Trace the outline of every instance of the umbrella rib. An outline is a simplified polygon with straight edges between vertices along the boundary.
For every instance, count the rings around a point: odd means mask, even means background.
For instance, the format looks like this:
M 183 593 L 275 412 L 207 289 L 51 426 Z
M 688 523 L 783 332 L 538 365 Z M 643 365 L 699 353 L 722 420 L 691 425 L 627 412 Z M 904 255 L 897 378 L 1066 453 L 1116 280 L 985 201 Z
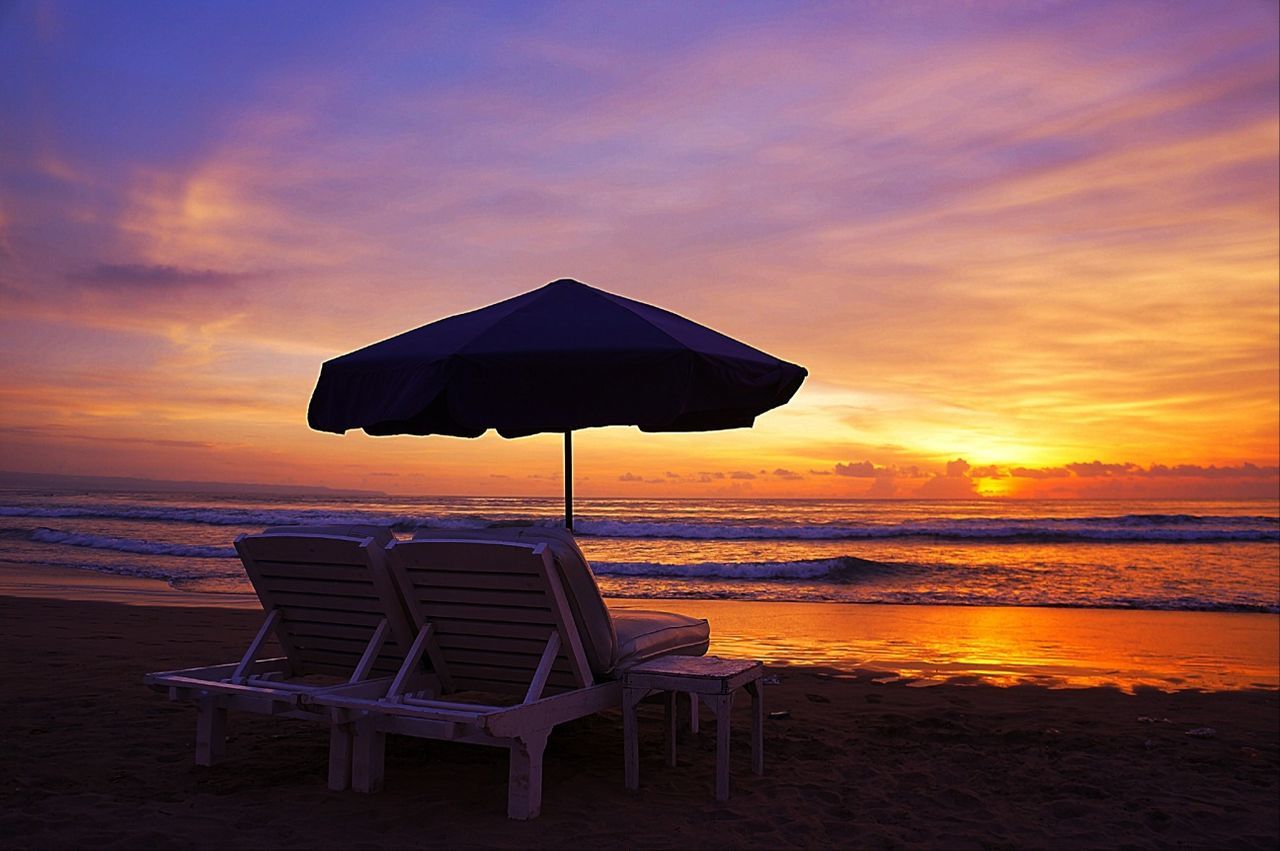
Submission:
M 696 346 L 692 345 L 644 315 L 637 307 L 641 307 L 668 315 L 676 320 L 685 322 L 696 328 L 713 333 L 731 345 L 739 347 L 775 360 L 782 360 L 775 356 L 746 344 L 712 327 L 659 307 L 638 302 L 616 294 L 596 289 L 612 303 L 623 308 L 680 346 L 691 351 L 697 351 Z M 736 355 L 717 355 L 721 357 L 747 362 L 752 360 Z

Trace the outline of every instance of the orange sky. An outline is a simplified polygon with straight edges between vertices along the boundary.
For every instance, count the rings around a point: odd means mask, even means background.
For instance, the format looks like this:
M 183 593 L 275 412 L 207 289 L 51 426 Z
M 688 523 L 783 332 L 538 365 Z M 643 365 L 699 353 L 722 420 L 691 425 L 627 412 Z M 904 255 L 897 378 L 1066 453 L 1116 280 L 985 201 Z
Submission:
M 307 430 L 305 408 L 321 361 L 378 339 L 566 276 L 665 307 L 809 369 L 810 378 L 789 406 L 761 416 L 754 429 L 679 436 L 600 428 L 575 438 L 579 494 L 703 496 L 1277 496 L 1280 456 L 1280 232 L 1277 21 L 1274 3 L 1189 4 L 832 5 L 793 15 L 785 5 L 365 7 L 299 19 L 293 6 L 27 5 L 0 12 L 0 176 L 0 470 L 370 487 L 395 493 L 554 494 L 561 490 L 560 439 L 344 438 Z

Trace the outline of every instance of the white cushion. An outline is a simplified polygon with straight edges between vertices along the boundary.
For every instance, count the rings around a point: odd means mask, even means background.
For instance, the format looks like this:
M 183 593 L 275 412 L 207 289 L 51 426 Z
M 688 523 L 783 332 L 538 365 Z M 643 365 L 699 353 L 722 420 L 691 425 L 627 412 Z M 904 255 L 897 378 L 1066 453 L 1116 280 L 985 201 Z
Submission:
M 635 664 L 658 656 L 671 655 L 701 656 L 707 651 L 709 643 L 709 625 L 707 620 L 669 612 L 646 610 L 616 608 L 610 610 L 618 644 L 618 660 L 615 666 L 615 676 Z

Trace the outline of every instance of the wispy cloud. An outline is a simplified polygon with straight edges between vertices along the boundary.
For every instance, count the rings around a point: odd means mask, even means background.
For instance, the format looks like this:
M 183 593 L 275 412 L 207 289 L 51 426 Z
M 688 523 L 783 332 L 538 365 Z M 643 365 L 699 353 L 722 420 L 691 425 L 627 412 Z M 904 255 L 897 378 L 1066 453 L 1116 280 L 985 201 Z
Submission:
M 69 274 L 67 279 L 83 285 L 135 288 L 150 290 L 191 287 L 207 287 L 218 288 L 232 286 L 246 280 L 263 277 L 263 273 L 238 273 L 209 269 L 194 269 L 165 265 L 99 263 L 90 269 Z

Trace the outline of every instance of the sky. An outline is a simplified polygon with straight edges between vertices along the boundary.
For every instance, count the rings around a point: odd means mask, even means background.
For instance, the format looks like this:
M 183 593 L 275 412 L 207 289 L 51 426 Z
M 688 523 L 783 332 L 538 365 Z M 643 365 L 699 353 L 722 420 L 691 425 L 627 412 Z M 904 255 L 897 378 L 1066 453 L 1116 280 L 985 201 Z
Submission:
M 399 332 L 567 277 L 673 310 L 810 370 L 792 403 L 760 417 L 752 429 L 671 436 L 610 427 L 575 435 L 575 485 L 579 496 L 966 497 L 1280 497 L 1280 33 L 1275 2 L 703 3 L 0 2 L 0 470 L 370 488 L 397 494 L 553 495 L 562 489 L 560 437 L 455 439 L 320 434 L 306 428 L 306 406 L 322 361 Z

